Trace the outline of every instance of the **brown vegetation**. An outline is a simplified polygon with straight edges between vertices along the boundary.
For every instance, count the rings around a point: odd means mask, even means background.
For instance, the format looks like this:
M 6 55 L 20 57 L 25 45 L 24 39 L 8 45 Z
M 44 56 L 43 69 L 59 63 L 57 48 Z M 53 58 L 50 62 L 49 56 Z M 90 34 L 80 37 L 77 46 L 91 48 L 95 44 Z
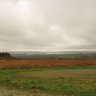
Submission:
M 1 60 L 0 61 L 0 69 L 17 69 L 21 68 L 19 69 L 28 68 L 33 68 L 48 67 L 66 67 L 69 66 L 67 67 L 74 66 L 85 66 L 92 65 L 96 65 L 96 59 L 69 59 L 57 60 L 53 59 L 47 60 L 22 60 L 8 59 L 3 59 Z
M 96 78 L 96 69 L 82 69 L 78 70 L 48 70 L 44 71 L 46 70 L 38 71 L 27 71 L 23 72 L 25 71 L 21 72 L 18 72 L 16 75 L 16 77 L 22 78 L 20 77 L 25 78 L 31 79 L 34 78 L 38 79 L 36 78 L 51 78 L 49 79 L 56 78 L 64 78 L 68 77 L 75 78 L 87 78 L 85 79 L 90 78 Z

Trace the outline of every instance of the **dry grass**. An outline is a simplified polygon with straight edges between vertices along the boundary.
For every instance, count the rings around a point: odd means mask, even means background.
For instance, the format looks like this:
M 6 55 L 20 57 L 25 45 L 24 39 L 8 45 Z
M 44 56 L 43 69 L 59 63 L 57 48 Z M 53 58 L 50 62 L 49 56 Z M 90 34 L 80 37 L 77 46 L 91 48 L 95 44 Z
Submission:
M 63 95 L 52 93 L 42 92 L 38 90 L 34 89 L 36 90 L 27 91 L 21 90 L 19 88 L 19 90 L 15 88 L 16 89 L 12 88 L 14 89 L 5 87 L 0 87 L 0 96 L 67 96 L 69 95 L 64 95 L 63 93 Z M 72 94 L 71 96 L 73 96 Z
M 29 79 L 34 78 L 58 78 L 71 77 L 87 78 L 94 78 L 95 77 L 96 79 L 96 69 L 80 69 L 76 70 L 58 70 L 60 71 L 56 70 L 51 70 L 41 71 L 37 71 L 33 72 L 35 71 L 31 72 L 27 72 L 29 71 L 23 72 L 18 72 L 16 75 L 16 77 L 18 77 L 22 78 L 20 77 L 25 78 L 31 78 Z

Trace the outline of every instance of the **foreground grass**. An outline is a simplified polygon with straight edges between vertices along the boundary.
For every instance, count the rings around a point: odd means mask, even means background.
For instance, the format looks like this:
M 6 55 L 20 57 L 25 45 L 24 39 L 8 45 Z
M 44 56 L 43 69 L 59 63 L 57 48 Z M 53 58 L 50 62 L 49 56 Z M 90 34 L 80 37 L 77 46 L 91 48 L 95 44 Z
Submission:
M 85 71 L 84 74 L 86 75 L 82 75 L 81 72 L 84 70 L 95 70 L 96 68 L 96 66 L 89 66 L 87 67 L 79 67 L 63 68 L 39 68 L 23 70 L 0 70 L 0 76 L 1 74 L 0 81 L 0 85 L 2 86 L 6 86 L 12 88 L 16 88 L 26 90 L 42 90 L 51 93 L 49 92 L 60 94 L 65 94 L 69 96 L 96 96 L 96 77 L 94 74 L 93 77 L 91 72 L 91 76 L 89 73 L 85 73 L 89 71 Z M 78 72 L 80 71 L 80 74 L 75 75 L 75 72 L 79 71 Z M 62 73 L 63 70 L 66 73 Z M 70 72 L 70 74 L 71 75 L 66 75 L 69 74 L 68 72 Z M 63 75 L 61 75 L 57 74 L 59 73 Z M 92 71 L 92 72 L 96 72 L 96 71 Z M 44 76 L 44 72 L 46 73 Z M 46 75 L 48 76 L 46 79 Z M 57 76 L 53 75 L 56 74 Z M 71 70 L 71 72 L 69 71 Z M 51 70 L 51 74 L 50 73 Z M 73 75 L 74 73 L 74 77 Z M 51 79 L 50 77 L 51 76 Z

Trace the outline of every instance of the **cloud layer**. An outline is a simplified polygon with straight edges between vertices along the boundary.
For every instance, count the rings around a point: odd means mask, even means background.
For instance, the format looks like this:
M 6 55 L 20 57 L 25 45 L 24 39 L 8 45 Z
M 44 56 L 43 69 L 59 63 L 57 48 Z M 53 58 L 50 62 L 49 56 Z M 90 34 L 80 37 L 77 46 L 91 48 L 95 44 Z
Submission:
M 0 0 L 0 50 L 33 50 L 52 51 L 57 50 L 55 51 L 70 50 L 95 50 L 96 48 L 96 37 L 95 39 L 96 33 L 96 0 L 45 0 Z

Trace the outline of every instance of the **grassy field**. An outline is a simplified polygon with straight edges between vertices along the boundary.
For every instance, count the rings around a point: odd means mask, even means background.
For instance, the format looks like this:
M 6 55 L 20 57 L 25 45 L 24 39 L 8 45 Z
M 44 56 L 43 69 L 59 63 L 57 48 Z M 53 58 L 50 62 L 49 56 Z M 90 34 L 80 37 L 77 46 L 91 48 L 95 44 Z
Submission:
M 9 92 L 10 89 L 13 90 L 12 96 L 16 96 L 13 94 L 17 94 L 19 92 L 21 92 L 22 95 L 19 96 L 23 96 L 96 96 L 96 66 L 89 66 L 85 67 L 67 67 L 49 68 L 38 68 L 18 70 L 0 70 L 0 86 L 3 88 Z M 10 96 L 10 95 L 7 94 L 6 96 Z M 0 94 L 1 94 L 1 90 L 0 89 Z M 23 94 L 27 94 L 28 95 L 25 95 Z M 32 94 L 34 95 L 30 95 Z M 2 96 L 4 96 L 3 94 Z M 18 96 L 20 95 L 16 95 Z

